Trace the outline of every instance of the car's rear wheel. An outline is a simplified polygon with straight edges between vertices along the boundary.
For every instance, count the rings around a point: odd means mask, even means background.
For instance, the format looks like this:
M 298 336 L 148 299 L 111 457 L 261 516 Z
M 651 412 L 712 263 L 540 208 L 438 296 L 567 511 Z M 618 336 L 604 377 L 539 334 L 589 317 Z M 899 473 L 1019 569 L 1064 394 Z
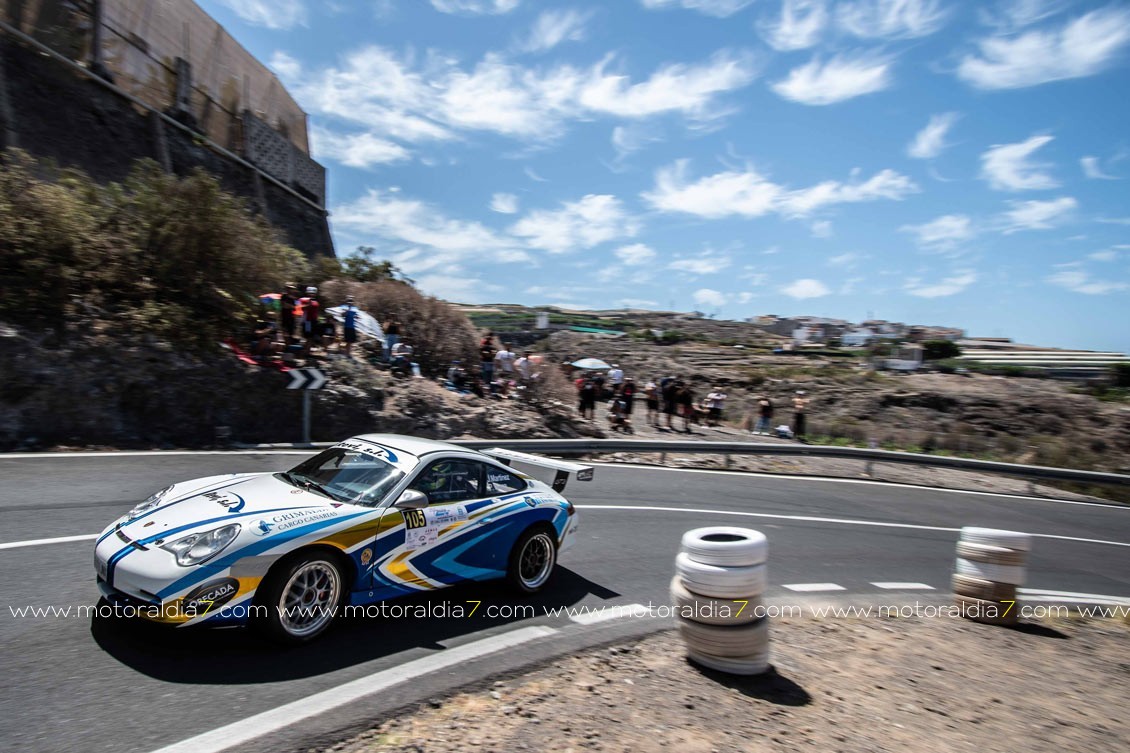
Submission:
M 551 529 L 545 526 L 538 526 L 526 530 L 519 538 L 511 552 L 507 577 L 511 584 L 522 593 L 535 593 L 541 590 L 549 581 L 556 565 L 557 553 L 557 544 Z
M 269 575 L 260 589 L 257 601 L 266 611 L 260 622 L 262 628 L 271 638 L 288 643 L 301 643 L 311 640 L 328 629 L 336 617 L 345 594 L 345 581 L 340 566 L 331 555 L 315 552 L 298 556 L 284 563 Z

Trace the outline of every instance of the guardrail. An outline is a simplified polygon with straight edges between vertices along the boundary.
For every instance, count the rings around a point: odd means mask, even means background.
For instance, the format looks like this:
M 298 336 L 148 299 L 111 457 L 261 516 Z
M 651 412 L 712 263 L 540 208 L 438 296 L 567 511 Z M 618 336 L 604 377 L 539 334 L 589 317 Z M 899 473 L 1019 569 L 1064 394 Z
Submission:
M 939 467 L 971 472 L 990 473 L 1030 479 L 1065 481 L 1093 484 L 1130 485 L 1130 475 L 1040 466 L 1036 466 L 935 455 L 858 448 L 815 445 L 733 442 L 641 440 L 534 439 L 530 440 L 456 440 L 451 443 L 473 449 L 497 447 L 525 452 L 561 455 L 605 454 L 623 452 L 659 454 L 661 464 L 668 454 L 718 454 L 726 456 L 728 466 L 730 457 L 736 455 L 763 455 L 842 458 L 865 461 L 869 476 L 873 463 L 889 463 Z

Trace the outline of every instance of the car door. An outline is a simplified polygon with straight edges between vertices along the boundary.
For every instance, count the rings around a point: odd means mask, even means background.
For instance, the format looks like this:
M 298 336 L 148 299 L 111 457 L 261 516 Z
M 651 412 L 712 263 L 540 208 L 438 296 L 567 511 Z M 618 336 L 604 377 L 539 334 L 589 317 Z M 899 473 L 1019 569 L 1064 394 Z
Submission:
M 484 499 L 484 464 L 472 459 L 453 457 L 444 457 L 429 461 L 419 470 L 407 488 L 422 492 L 429 498 L 426 508 L 411 510 L 387 509 L 381 528 L 387 530 L 394 526 L 403 529 L 403 542 L 393 550 L 380 568 L 380 575 L 395 585 L 418 590 L 434 589 L 466 579 L 468 575 L 446 554 L 450 554 L 449 542 L 464 528 L 470 525 L 470 513 L 468 509 Z

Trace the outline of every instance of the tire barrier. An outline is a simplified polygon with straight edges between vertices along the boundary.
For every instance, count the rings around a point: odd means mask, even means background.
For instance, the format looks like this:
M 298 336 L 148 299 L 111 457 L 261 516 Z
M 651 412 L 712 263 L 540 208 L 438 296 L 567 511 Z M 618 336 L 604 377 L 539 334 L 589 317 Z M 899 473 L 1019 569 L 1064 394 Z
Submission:
M 973 621 L 996 625 L 1012 625 L 1018 622 L 1017 587 L 1025 583 L 1027 556 L 1031 548 L 1031 536 L 1025 533 L 974 527 L 964 527 L 956 547 L 956 563 L 952 582 L 955 604 L 961 608 L 962 616 Z
M 676 559 L 676 575 L 670 584 L 670 595 L 679 615 L 677 622 L 689 659 L 704 667 L 736 675 L 759 675 L 769 670 L 769 623 L 762 610 L 762 596 L 767 587 L 767 540 L 763 534 L 755 530 L 725 526 L 715 526 L 690 530 L 682 537 L 681 550 Z

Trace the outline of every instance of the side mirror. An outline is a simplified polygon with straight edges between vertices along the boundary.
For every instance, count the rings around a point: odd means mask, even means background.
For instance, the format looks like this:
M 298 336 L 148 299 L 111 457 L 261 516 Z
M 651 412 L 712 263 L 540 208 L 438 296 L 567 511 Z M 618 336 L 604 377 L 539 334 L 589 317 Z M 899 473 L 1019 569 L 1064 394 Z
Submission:
M 402 493 L 392 507 L 402 510 L 413 510 L 426 508 L 430 501 L 425 493 L 412 489 L 407 489 Z

